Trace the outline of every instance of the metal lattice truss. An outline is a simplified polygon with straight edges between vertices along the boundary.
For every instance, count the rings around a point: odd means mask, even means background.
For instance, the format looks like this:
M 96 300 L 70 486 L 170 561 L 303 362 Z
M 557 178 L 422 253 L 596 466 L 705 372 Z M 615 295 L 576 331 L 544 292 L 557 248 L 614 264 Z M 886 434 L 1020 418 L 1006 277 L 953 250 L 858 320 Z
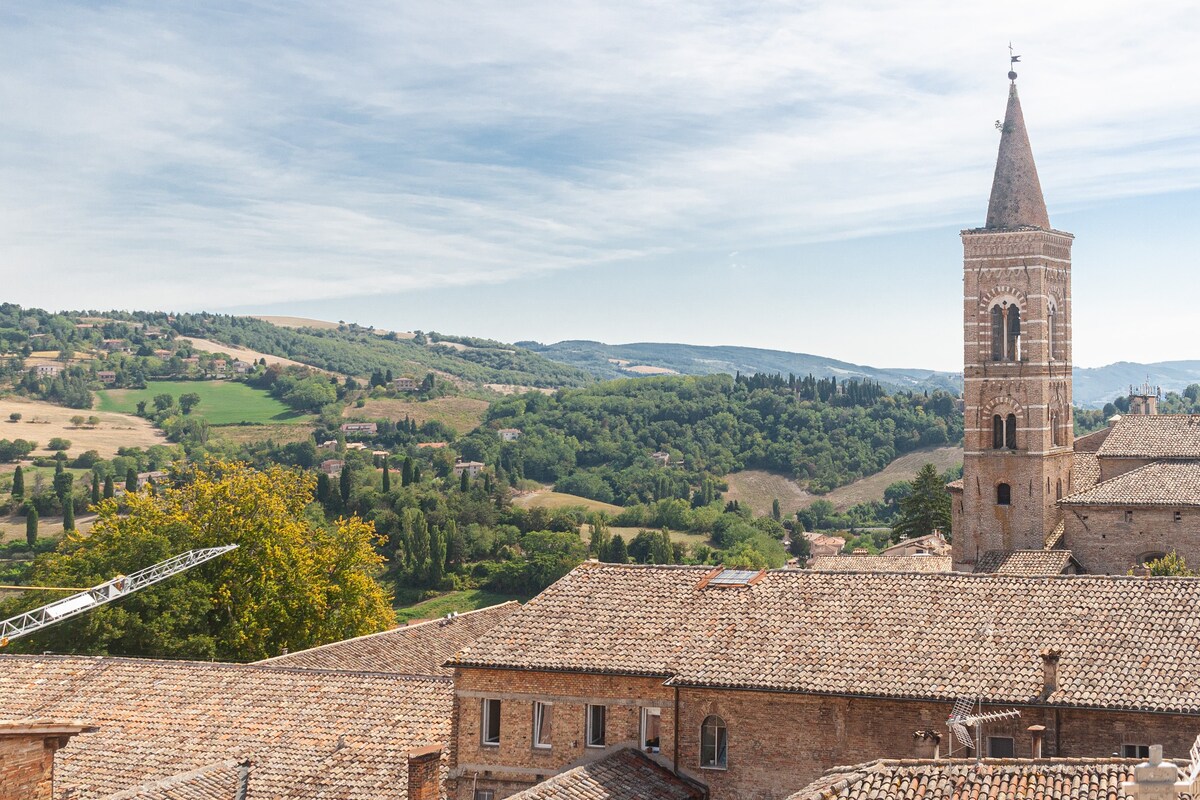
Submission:
M 1194 794 L 1197 781 L 1200 777 L 1200 736 L 1197 737 L 1190 750 L 1190 764 L 1187 777 L 1185 782 L 1189 785 L 1189 790 Z
M 978 749 L 978 744 L 973 738 L 968 728 L 974 728 L 978 731 L 984 724 L 995 721 L 1019 717 L 1021 712 L 1016 709 L 983 713 L 974 713 L 978 701 L 974 698 L 964 698 L 956 701 L 947 723 L 955 740 L 964 748 Z
M 237 548 L 238 544 L 218 547 L 192 550 L 126 576 L 120 576 L 97 586 L 0 622 L 0 648 L 12 640 L 73 617 L 171 577 Z

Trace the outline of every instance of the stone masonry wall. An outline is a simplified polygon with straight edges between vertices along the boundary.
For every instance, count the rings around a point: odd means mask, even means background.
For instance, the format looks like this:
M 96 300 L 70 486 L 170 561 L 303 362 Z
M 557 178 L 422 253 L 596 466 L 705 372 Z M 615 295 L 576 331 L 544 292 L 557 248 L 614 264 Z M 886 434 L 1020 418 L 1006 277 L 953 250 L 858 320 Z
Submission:
M 1064 538 L 1065 546 L 1088 573 L 1122 575 L 1141 563 L 1145 554 L 1177 552 L 1192 569 L 1200 567 L 1200 510 L 1193 507 L 1176 509 L 1142 507 L 1118 508 L 1106 507 L 1070 507 L 1066 508 Z M 1125 522 L 1126 510 L 1132 512 L 1132 521 Z M 1180 521 L 1176 522 L 1173 516 L 1177 510 L 1180 514 Z
M 620 748 L 639 745 L 641 707 L 661 708 L 661 758 L 669 758 L 673 747 L 673 690 L 663 685 L 664 678 L 653 678 L 497 670 L 459 669 L 455 677 L 455 733 L 451 765 L 451 779 L 459 778 L 449 797 L 471 800 L 473 788 L 494 789 L 498 800 L 565 769 L 605 756 Z M 533 748 L 533 703 L 537 701 L 553 703 L 551 748 Z M 492 746 L 482 744 L 482 701 L 486 698 L 501 699 L 500 745 Z M 586 747 L 586 706 L 590 703 L 606 705 L 606 747 Z
M 41 735 L 0 736 L 0 800 L 51 800 L 52 792 L 53 762 L 57 738 L 48 739 Z

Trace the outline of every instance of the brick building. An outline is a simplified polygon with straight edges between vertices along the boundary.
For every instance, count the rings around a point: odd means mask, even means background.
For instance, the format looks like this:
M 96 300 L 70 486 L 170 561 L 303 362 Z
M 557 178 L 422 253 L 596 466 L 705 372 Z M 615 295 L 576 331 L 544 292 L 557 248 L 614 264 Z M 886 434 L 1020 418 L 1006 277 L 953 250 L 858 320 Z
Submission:
M 54 777 L 55 753 L 75 735 L 94 732 L 96 728 L 81 722 L 29 717 L 15 720 L 0 720 L 0 800 L 53 800 L 60 795 L 55 792 Z
M 712 799 L 751 797 L 780 800 L 836 765 L 913 756 L 913 730 L 943 734 L 955 699 L 978 696 L 986 709 L 1017 708 L 1022 716 L 988 727 L 984 756 L 1027 757 L 1034 753 L 1027 727 L 1043 725 L 1045 757 L 1095 758 L 1163 743 L 1171 756 L 1185 756 L 1200 727 L 1200 653 L 1194 646 L 1200 623 L 1200 580 L 1090 576 L 1023 577 L 953 573 L 827 573 L 793 570 L 727 574 L 704 568 L 587 563 L 514 613 L 453 658 L 455 692 L 449 796 L 458 800 L 502 799 L 556 774 L 634 747 L 670 771 L 706 785 Z

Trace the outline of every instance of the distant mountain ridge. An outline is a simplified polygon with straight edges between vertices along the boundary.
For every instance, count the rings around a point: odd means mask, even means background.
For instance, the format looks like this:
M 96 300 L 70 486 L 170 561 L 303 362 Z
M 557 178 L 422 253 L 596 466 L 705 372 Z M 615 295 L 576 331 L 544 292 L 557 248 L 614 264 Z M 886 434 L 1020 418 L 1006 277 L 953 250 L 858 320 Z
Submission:
M 682 374 L 700 375 L 718 373 L 776 373 L 874 380 L 892 388 L 921 390 L 939 388 L 962 392 L 962 373 L 910 368 L 877 368 L 815 355 L 749 347 L 692 345 L 672 343 L 636 343 L 613 345 L 587 340 L 568 340 L 548 345 L 532 342 L 519 342 L 515 345 L 537 352 L 550 359 L 582 369 L 601 379 L 628 377 L 666 371 Z M 1128 393 L 1130 385 L 1139 385 L 1147 381 L 1167 391 L 1182 392 L 1187 385 L 1200 382 L 1200 360 L 1149 363 L 1119 362 L 1102 367 L 1073 369 L 1073 389 L 1075 405 L 1097 408 Z

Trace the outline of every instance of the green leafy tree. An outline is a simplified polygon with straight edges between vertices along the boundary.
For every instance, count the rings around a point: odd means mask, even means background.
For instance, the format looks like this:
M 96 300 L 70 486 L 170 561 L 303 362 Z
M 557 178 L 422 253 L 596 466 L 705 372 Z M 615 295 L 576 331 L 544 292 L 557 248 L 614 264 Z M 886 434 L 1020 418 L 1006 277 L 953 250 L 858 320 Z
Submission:
M 193 409 L 201 402 L 201 398 L 199 394 L 194 392 L 180 394 L 179 401 L 180 408 L 185 415 L 190 414 Z
M 19 464 L 15 469 L 14 473 L 11 493 L 14 498 L 24 498 L 24 475 L 22 467 Z
M 133 467 L 129 467 L 126 474 L 125 485 L 126 492 L 136 492 L 138 488 L 137 470 Z
M 166 411 L 174 406 L 175 400 L 173 396 L 167 393 L 162 393 L 155 395 L 152 402 L 156 410 L 160 412 Z
M 1188 568 L 1184 558 L 1174 551 L 1172 551 L 1159 559 L 1149 561 L 1144 565 L 1149 569 L 1151 576 L 1171 576 L 1196 577 L 1197 573 Z
M 74 476 L 70 473 L 61 470 L 55 473 L 53 481 L 53 488 L 56 495 L 63 504 L 65 505 L 72 492 L 74 480 Z
M 27 544 L 31 547 L 35 546 L 38 536 L 39 518 L 38 513 L 36 508 L 31 505 L 27 508 L 26 523 L 26 536 Z
M 445 532 L 441 527 L 435 526 L 430 532 L 430 551 L 428 573 L 428 583 L 434 587 L 438 587 L 444 578 L 445 563 L 447 551 L 447 540 Z
M 105 477 L 103 491 L 103 498 L 108 499 L 113 498 L 115 494 L 115 487 L 113 477 L 109 475 Z
M 407 487 L 413 483 L 413 464 L 411 458 L 405 457 L 402 463 L 401 472 L 401 483 L 402 487 Z
M 621 564 L 628 563 L 629 557 L 626 543 L 621 535 L 617 534 L 611 538 L 607 551 L 601 558 L 604 562 Z
M 90 586 L 194 548 L 238 543 L 239 549 L 153 587 L 13 643 L 13 649 L 153 657 L 250 661 L 384 629 L 395 621 L 388 597 L 373 577 L 381 561 L 374 549 L 378 539 L 371 525 L 354 516 L 328 524 L 316 522 L 305 512 L 313 493 L 313 476 L 276 466 L 260 471 L 240 463 L 209 461 L 191 469 L 177 486 L 165 486 L 156 497 L 145 493 L 130 494 L 124 514 L 113 500 L 103 501 L 90 534 L 69 533 L 57 551 L 37 557 L 31 572 L 31 584 Z M 48 594 L 32 592 L 7 604 L 11 612 L 49 602 Z
M 951 497 L 934 464 L 925 464 L 911 483 L 912 492 L 900 502 L 900 513 L 892 531 L 892 541 L 898 542 L 904 539 L 918 537 L 930 534 L 937 530 L 949 532 L 951 522 Z

